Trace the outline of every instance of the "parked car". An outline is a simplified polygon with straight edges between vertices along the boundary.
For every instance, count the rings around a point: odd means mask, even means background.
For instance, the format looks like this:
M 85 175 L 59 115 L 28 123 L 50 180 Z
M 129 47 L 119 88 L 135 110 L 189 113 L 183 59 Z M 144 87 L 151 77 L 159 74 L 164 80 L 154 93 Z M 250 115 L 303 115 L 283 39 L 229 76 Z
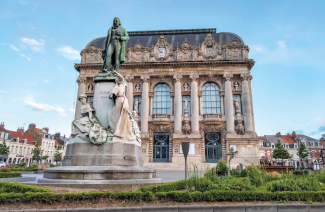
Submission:
M 6 167 L 9 167 L 11 165 L 8 163 L 6 163 Z
M 6 163 L 2 161 L 0 161 L 0 167 L 6 167 Z

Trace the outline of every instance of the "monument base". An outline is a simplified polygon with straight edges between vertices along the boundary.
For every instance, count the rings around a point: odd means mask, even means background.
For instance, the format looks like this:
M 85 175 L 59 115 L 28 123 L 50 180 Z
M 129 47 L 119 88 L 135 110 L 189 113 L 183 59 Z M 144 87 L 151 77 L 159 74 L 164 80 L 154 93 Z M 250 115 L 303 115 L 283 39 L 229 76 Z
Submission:
M 134 179 L 132 180 L 143 179 L 152 179 L 156 178 L 156 171 L 152 169 L 144 167 L 134 166 L 63 166 L 59 167 L 56 167 L 49 169 L 44 170 L 44 178 L 51 179 L 87 180 L 100 180 L 98 181 L 105 180 L 127 180 Z
M 85 143 L 77 142 L 79 143 L 69 143 L 67 146 L 66 154 L 63 161 L 63 166 L 142 166 L 143 164 L 141 154 L 141 147 L 138 146 L 131 143 L 113 142 L 107 142 L 103 144 L 98 146 L 93 144 L 89 141 L 85 141 Z

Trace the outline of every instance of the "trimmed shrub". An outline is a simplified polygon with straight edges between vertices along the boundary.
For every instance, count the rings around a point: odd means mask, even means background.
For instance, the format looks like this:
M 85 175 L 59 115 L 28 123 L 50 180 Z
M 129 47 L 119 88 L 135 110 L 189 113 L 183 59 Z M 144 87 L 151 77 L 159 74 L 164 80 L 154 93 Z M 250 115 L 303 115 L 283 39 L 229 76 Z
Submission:
M 240 176 L 243 177 L 247 177 L 247 171 L 248 170 L 244 169 L 240 172 Z
M 235 176 L 239 176 L 240 175 L 240 171 L 236 169 L 232 169 L 230 172 L 231 175 Z
M 149 191 L 153 193 L 160 192 L 165 192 L 179 190 L 185 189 L 187 186 L 188 180 L 181 180 L 176 182 L 166 183 L 161 185 L 155 186 L 150 186 L 144 187 L 140 189 L 139 190 L 143 192 Z
M 11 167 L 10 165 L 9 169 L 12 171 L 37 171 L 38 170 L 36 165 L 36 168 L 35 166 L 23 167 Z
M 50 189 L 27 185 L 20 183 L 14 182 L 16 183 L 4 182 L 0 182 L 0 194 L 5 193 L 21 193 L 23 194 L 27 192 L 52 192 Z M 16 173 L 14 174 L 19 174 L 17 173 Z
M 22 177 L 22 173 L 16 172 L 0 172 L 0 178 L 11 178 Z

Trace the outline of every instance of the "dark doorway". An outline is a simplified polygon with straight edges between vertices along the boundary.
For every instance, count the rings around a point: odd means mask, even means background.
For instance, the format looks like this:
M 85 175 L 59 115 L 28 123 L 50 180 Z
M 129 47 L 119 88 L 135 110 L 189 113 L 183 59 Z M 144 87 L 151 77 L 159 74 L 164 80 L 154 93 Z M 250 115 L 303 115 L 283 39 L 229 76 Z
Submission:
M 153 154 L 153 162 L 169 162 L 169 133 L 154 133 L 154 137 Z
M 221 135 L 220 133 L 212 132 L 210 133 L 205 133 L 205 156 L 206 160 L 205 161 L 209 163 L 217 163 L 222 157 L 222 150 L 221 139 Z

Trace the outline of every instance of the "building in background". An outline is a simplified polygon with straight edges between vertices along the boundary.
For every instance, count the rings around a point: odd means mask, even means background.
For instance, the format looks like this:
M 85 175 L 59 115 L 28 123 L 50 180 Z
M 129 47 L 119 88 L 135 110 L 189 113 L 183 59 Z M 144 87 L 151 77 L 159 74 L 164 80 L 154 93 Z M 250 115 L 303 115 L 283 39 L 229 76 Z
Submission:
M 26 161 L 29 166 L 32 162 L 32 152 L 35 147 L 36 141 L 38 141 L 41 148 L 41 152 L 42 156 L 50 156 L 41 162 L 46 163 L 53 163 L 55 150 L 56 146 L 60 146 L 63 155 L 65 151 L 65 144 L 69 140 L 64 136 L 61 141 L 60 137 L 60 133 L 53 134 L 49 134 L 49 128 L 45 128 L 41 129 L 37 128 L 34 123 L 30 124 L 26 131 L 21 127 L 16 130 L 18 131 L 12 131 L 5 129 L 3 121 L 0 125 L 0 143 L 2 143 L 3 138 L 9 147 L 10 152 L 7 159 L 4 161 L 13 164 L 19 164 Z M 55 135 L 59 135 L 56 138 Z M 55 138 L 58 140 L 60 141 L 56 141 Z
M 265 165 L 265 159 L 266 158 L 269 160 L 267 165 L 271 165 L 275 166 L 279 165 L 292 166 L 299 169 L 302 168 L 310 168 L 314 170 L 319 170 L 317 169 L 323 168 L 321 155 L 321 151 L 323 148 L 322 139 L 318 140 L 305 135 L 297 135 L 294 130 L 291 134 L 283 135 L 279 132 L 274 135 L 269 135 L 259 136 L 259 141 L 260 163 Z M 279 140 L 282 145 L 288 151 L 291 156 L 291 158 L 283 161 L 272 158 L 273 151 L 276 147 L 276 144 Z M 301 143 L 305 144 L 310 154 L 305 160 L 301 160 L 299 156 L 297 155 L 299 146 Z M 325 135 L 324 137 L 324 144 L 325 142 Z
M 221 159 L 226 160 L 229 148 L 239 151 L 237 155 L 231 162 L 232 168 L 240 164 L 246 166 L 259 161 L 258 152 L 258 140 L 255 130 L 251 85 L 252 77 L 250 71 L 256 62 L 248 57 L 249 48 L 239 36 L 233 33 L 225 32 L 217 33 L 215 28 L 210 29 L 171 30 L 151 31 L 138 31 L 128 32 L 130 38 L 126 43 L 126 61 L 120 66 L 119 71 L 128 82 L 126 95 L 132 111 L 139 111 L 137 120 L 141 130 L 142 146 L 142 157 L 146 166 L 155 168 L 160 162 L 164 167 L 185 162 L 181 150 L 181 142 L 190 142 L 189 155 L 187 159 L 189 163 L 216 163 Z M 89 42 L 81 52 L 81 62 L 74 66 L 79 73 L 78 80 L 78 96 L 85 93 L 88 97 L 87 101 L 92 102 L 96 86 L 93 79 L 102 69 L 102 51 L 105 47 L 106 36 L 96 38 Z M 184 121 L 184 112 L 186 101 L 190 121 L 190 131 Z M 77 100 L 75 116 L 79 117 L 79 110 L 82 104 Z

